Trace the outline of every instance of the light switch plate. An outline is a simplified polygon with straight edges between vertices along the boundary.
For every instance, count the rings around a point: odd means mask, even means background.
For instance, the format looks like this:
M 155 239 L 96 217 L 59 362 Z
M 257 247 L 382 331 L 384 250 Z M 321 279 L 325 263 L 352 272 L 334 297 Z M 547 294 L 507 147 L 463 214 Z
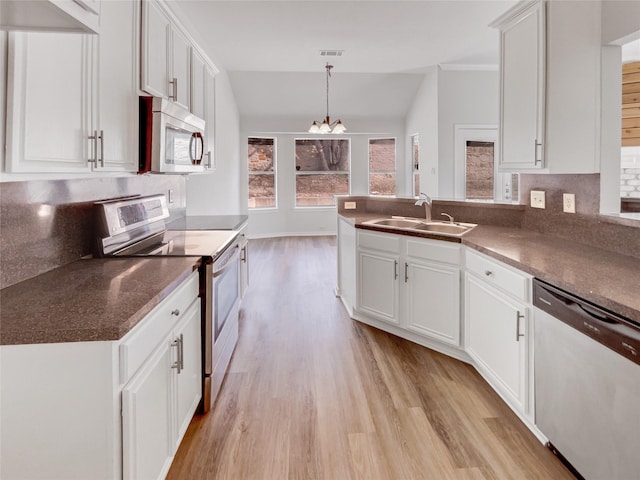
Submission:
M 565 193 L 563 195 L 563 211 L 566 213 L 576 213 L 575 202 L 575 194 Z
M 545 209 L 545 191 L 538 191 L 532 190 L 530 193 L 530 204 L 532 208 L 536 208 Z
M 345 210 L 354 209 L 356 209 L 356 202 L 345 202 L 344 206 Z

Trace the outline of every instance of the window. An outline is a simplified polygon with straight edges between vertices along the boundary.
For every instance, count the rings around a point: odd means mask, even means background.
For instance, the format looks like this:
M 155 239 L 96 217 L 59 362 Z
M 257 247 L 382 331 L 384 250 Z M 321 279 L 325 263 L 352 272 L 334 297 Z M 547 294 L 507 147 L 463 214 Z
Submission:
M 396 182 L 395 165 L 396 161 L 395 154 L 395 139 L 369 139 L 369 193 L 372 195 L 395 195 L 396 189 Z
M 413 182 L 412 180 L 413 188 L 413 196 L 420 196 L 420 185 L 419 158 L 419 136 L 420 135 L 416 134 L 411 136 L 412 142 L 412 160 Z
M 276 207 L 276 187 L 275 164 L 275 138 L 260 138 L 250 137 L 248 140 L 248 177 L 249 187 L 248 204 L 249 208 L 271 208 Z
M 494 142 L 472 141 L 466 141 L 466 165 L 465 184 L 466 199 L 494 199 Z
M 350 144 L 348 139 L 297 139 L 295 143 L 296 169 L 296 207 L 323 206 L 335 206 L 334 195 L 349 195 L 349 187 Z

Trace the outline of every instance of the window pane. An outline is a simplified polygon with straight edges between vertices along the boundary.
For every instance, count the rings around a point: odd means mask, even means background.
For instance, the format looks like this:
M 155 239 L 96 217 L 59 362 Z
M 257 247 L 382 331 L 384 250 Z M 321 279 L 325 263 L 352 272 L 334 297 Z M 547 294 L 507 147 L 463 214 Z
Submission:
M 249 172 L 272 171 L 274 170 L 273 156 L 274 152 L 274 139 L 270 138 L 248 138 L 248 163 Z
M 395 139 L 371 139 L 369 142 L 369 168 L 370 172 L 394 172 L 396 160 L 395 157 Z
M 419 173 L 414 173 L 414 196 L 419 196 L 420 194 L 420 184 Z
M 349 171 L 349 142 L 347 139 L 309 140 L 298 139 L 296 142 L 296 171 Z
M 375 195 L 395 195 L 395 174 L 389 173 L 380 174 L 378 173 L 371 173 L 369 178 L 370 182 L 370 194 Z
M 494 196 L 494 146 L 493 142 L 467 141 L 466 150 L 466 199 L 492 199 Z
M 331 206 L 335 205 L 333 196 L 337 194 L 349 194 L 349 174 L 298 174 L 296 177 L 296 206 Z
M 249 174 L 249 195 L 248 204 L 249 208 L 262 208 L 275 207 L 276 205 L 275 190 L 275 174 Z

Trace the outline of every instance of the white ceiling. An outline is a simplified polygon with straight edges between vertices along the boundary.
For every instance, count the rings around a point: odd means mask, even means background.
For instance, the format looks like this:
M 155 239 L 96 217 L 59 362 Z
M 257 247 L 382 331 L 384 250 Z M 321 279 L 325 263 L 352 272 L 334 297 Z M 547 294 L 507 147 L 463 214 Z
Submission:
M 326 57 L 320 57 L 320 50 L 345 50 L 343 57 L 332 57 L 330 62 L 335 66 L 330 86 L 330 111 L 341 110 L 340 115 L 404 115 L 418 86 L 422 74 L 437 65 L 498 65 L 498 32 L 487 25 L 517 2 L 510 0 L 462 0 L 366 1 L 300 0 L 296 1 L 196 0 L 167 0 L 196 32 L 196 37 L 214 60 L 229 73 L 241 115 L 311 115 L 310 108 L 316 118 L 324 115 L 325 94 L 324 90 Z

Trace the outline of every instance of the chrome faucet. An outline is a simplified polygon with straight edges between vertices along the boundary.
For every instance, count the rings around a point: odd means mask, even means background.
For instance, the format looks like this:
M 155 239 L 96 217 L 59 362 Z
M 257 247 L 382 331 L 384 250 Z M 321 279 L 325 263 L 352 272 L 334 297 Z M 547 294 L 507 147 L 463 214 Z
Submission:
M 443 212 L 444 213 L 441 213 L 442 216 L 446 216 L 448 219 L 449 223 L 453 224 L 454 222 L 454 217 L 448 214 Z
M 426 221 L 430 221 L 431 219 L 431 215 L 432 199 L 425 193 L 421 192 L 419 196 L 417 202 L 416 200 L 415 205 L 421 206 L 424 205 L 425 207 L 425 215 Z

